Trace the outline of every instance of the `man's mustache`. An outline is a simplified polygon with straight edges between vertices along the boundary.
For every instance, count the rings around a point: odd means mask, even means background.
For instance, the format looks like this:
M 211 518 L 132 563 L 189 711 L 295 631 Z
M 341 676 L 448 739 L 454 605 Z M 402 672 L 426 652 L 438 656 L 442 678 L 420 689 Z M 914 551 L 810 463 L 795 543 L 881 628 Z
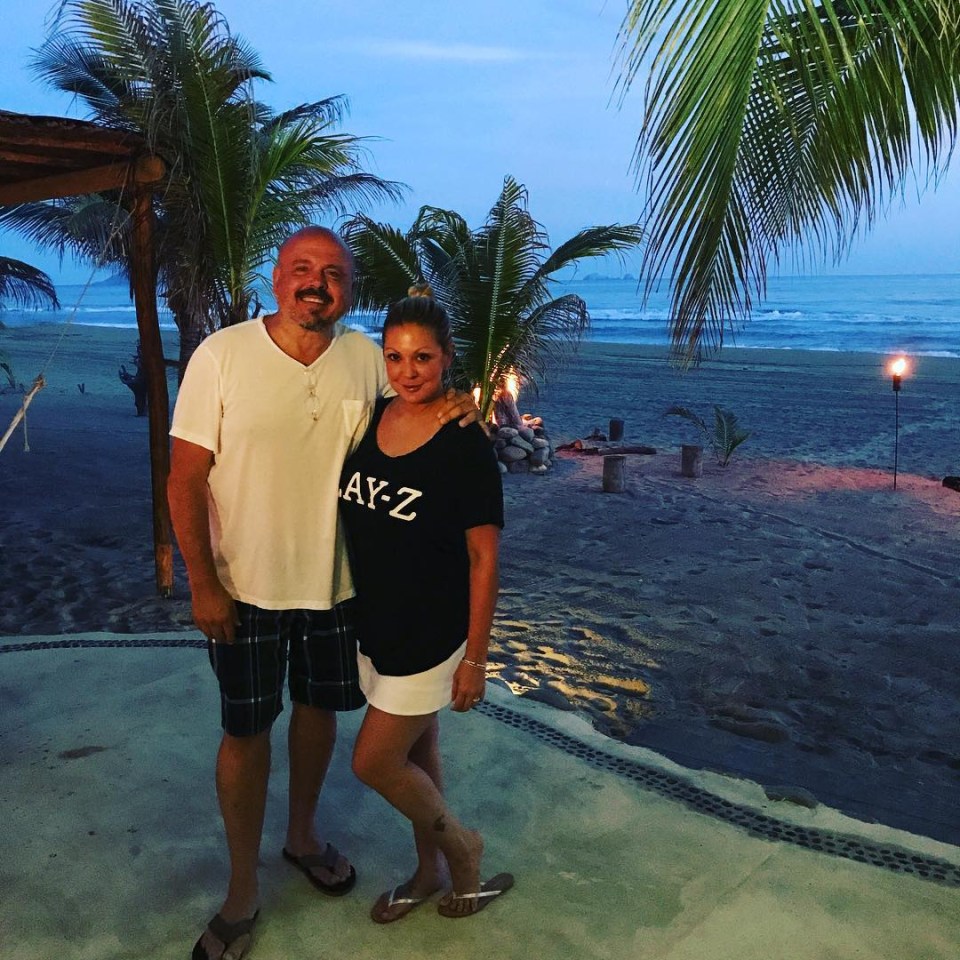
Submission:
M 317 288 L 311 287 L 298 290 L 295 295 L 296 299 L 303 299 L 309 296 L 318 298 L 324 303 L 332 303 L 333 298 L 330 295 L 324 288 Z

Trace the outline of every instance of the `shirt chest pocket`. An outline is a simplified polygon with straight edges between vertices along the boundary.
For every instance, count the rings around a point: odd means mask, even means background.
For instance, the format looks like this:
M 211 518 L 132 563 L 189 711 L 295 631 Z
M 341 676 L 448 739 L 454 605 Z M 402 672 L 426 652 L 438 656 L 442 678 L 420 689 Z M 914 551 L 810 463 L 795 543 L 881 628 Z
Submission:
M 347 456 L 355 450 L 363 436 L 370 422 L 374 403 L 364 400 L 347 399 L 342 401 L 342 411 L 344 423 L 345 435 L 347 439 Z

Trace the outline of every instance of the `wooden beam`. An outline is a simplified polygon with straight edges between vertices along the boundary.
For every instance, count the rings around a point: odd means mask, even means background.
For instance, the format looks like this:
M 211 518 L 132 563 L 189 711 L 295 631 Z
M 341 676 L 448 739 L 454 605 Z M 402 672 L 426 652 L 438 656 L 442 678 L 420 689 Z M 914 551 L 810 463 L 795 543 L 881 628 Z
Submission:
M 153 513 L 153 531 L 157 592 L 164 597 L 171 597 L 173 588 L 173 548 L 172 529 L 166 491 L 170 467 L 169 438 L 169 402 L 165 365 L 156 304 L 156 275 L 153 240 L 154 217 L 150 189 L 142 188 L 136 192 L 133 206 L 130 274 L 134 295 L 142 358 L 147 380 L 149 432 Z
M 28 152 L 23 150 L 11 149 L 7 143 L 0 139 L 0 160 L 10 161 L 12 165 L 32 167 L 36 166 L 41 168 L 48 167 L 58 170 L 58 169 L 77 170 L 77 155 L 66 152 L 55 152 L 48 150 L 37 150 Z M 105 157 L 103 161 L 107 162 L 110 158 Z
M 129 183 L 140 185 L 155 183 L 161 179 L 165 170 L 162 160 L 156 157 L 148 156 L 132 163 L 128 162 L 110 164 L 90 169 L 44 177 L 0 186 L 0 205 L 4 205 L 81 195 L 122 188 Z
M 0 110 L 0 141 L 10 145 L 47 149 L 68 150 L 77 154 L 88 152 L 110 155 L 120 158 L 128 158 L 144 150 L 144 142 L 142 137 L 90 124 L 78 128 L 62 126 L 63 121 L 37 122 L 45 119 L 25 117 L 21 120 L 12 120 Z

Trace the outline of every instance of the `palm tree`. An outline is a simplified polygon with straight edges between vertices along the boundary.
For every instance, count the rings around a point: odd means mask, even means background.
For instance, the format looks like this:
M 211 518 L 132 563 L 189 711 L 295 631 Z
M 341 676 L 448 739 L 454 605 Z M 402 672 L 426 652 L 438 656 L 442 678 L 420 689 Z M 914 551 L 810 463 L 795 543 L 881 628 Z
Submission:
M 578 341 L 589 321 L 586 303 L 574 293 L 553 298 L 551 288 L 555 273 L 586 258 L 627 251 L 641 242 L 641 229 L 635 225 L 594 226 L 583 230 L 551 252 L 547 235 L 529 213 L 527 190 L 509 176 L 484 225 L 473 231 L 456 212 L 425 205 L 407 233 L 359 214 L 342 231 L 358 263 L 357 306 L 376 310 L 405 295 L 409 285 L 426 281 L 450 317 L 457 350 L 457 369 L 463 384 L 480 387 L 479 407 L 484 418 L 489 416 L 499 387 L 510 372 L 535 385 L 550 360 L 563 356 L 567 348 Z
M 725 334 L 748 318 L 754 302 L 765 295 L 768 266 L 800 251 L 822 260 L 842 258 L 861 229 L 869 226 L 914 174 L 923 185 L 935 182 L 946 166 L 957 140 L 960 85 L 960 5 L 942 0 L 634 0 L 621 28 L 623 64 L 619 82 L 623 94 L 649 68 L 634 167 L 649 204 L 644 269 L 648 292 L 665 277 L 673 280 L 672 340 L 677 357 L 686 363 L 722 346 Z
M 32 266 L 16 259 L 0 256 L 0 313 L 6 306 L 8 301 L 23 308 L 37 308 L 49 306 L 55 309 L 60 307 L 53 282 L 47 274 Z M 12 367 L 5 352 L 0 351 L 0 369 L 4 374 L 10 386 L 15 385 Z M 0 319 L 0 329 L 4 329 L 4 325 Z
M 180 331 L 182 363 L 207 332 L 248 317 L 258 271 L 290 231 L 323 214 L 346 215 L 372 199 L 397 198 L 400 187 L 361 170 L 362 140 L 336 130 L 347 110 L 343 97 L 333 97 L 276 114 L 254 98 L 254 82 L 270 79 L 256 55 L 242 40 L 231 35 L 227 23 L 211 5 L 192 0 L 67 0 L 61 9 L 63 19 L 36 55 L 34 66 L 45 82 L 85 102 L 93 119 L 106 126 L 139 134 L 167 166 L 167 176 L 156 195 L 159 284 Z M 7 208 L 1 222 L 20 227 L 37 243 L 104 262 L 125 263 L 127 215 L 116 216 L 119 197 L 113 195 Z

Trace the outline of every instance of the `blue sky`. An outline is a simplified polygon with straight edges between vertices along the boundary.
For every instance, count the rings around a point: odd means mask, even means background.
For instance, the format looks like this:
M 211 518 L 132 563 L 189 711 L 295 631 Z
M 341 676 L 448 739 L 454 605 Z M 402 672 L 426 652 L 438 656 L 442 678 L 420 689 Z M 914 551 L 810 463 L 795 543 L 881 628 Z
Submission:
M 258 51 L 275 82 L 261 87 L 261 97 L 278 109 L 342 92 L 350 98 L 351 113 L 343 129 L 376 139 L 369 144 L 369 168 L 384 177 L 405 182 L 412 189 L 405 204 L 372 211 L 375 216 L 406 227 L 422 203 L 454 208 L 474 224 L 482 220 L 509 173 L 529 188 L 531 211 L 557 243 L 588 224 L 633 221 L 641 216 L 641 202 L 633 187 L 631 160 L 640 109 L 639 85 L 620 107 L 615 89 L 617 32 L 626 3 L 614 0 L 355 0 L 335 4 L 309 0 L 279 0 L 271 5 L 251 0 L 221 0 L 217 5 L 232 27 Z M 822 271 L 861 274 L 914 273 L 960 273 L 960 171 L 956 165 L 938 190 L 920 196 L 914 188 L 856 245 L 848 261 Z M 5 3 L 0 53 L 5 70 L 1 108 L 20 112 L 84 116 L 67 97 L 40 86 L 27 67 L 31 50 L 41 43 L 45 30 L 42 4 Z M 57 265 L 15 236 L 0 233 L 0 251 L 58 272 Z M 84 280 L 88 270 L 65 264 L 62 280 Z

